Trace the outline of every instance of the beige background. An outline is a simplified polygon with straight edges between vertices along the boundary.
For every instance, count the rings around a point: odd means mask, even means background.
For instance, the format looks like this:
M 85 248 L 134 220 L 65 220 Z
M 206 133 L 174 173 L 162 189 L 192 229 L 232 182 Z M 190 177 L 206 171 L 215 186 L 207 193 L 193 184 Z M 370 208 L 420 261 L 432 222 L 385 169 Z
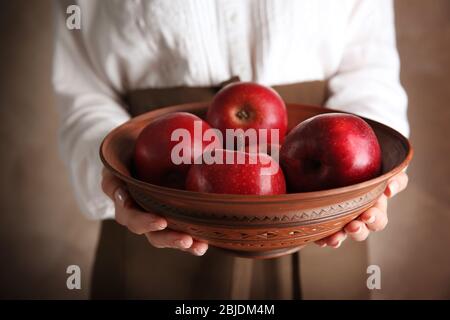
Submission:
M 0 3 L 0 171 L 0 298 L 88 298 L 90 268 L 98 234 L 98 223 L 86 220 L 77 209 L 66 173 L 58 156 L 57 143 L 57 119 L 50 82 L 52 39 L 51 1 L 43 0 L 37 1 L 13 0 Z M 447 128 L 450 122 L 450 0 L 396 0 L 398 45 L 402 61 L 402 81 L 411 99 L 409 112 L 415 156 L 409 171 L 411 182 L 407 191 L 391 202 L 389 210 L 390 223 L 386 231 L 370 237 L 370 261 L 382 268 L 382 289 L 371 294 L 375 298 L 402 298 L 411 299 L 450 298 L 450 155 L 450 145 Z M 76 264 L 82 268 L 82 291 L 70 291 L 65 288 L 66 266 Z

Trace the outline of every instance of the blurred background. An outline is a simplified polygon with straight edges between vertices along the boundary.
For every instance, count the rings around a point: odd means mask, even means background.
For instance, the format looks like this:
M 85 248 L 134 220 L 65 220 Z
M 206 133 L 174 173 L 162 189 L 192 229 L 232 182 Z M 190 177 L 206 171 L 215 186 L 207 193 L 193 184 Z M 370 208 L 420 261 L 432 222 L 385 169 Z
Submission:
M 50 79 L 52 52 L 52 0 L 1 0 L 0 6 L 0 229 L 0 298 L 88 298 L 90 274 L 100 223 L 86 220 L 77 209 L 64 166 L 59 158 L 57 146 L 57 116 Z M 410 181 L 408 189 L 390 202 L 388 229 L 370 237 L 370 263 L 380 265 L 382 272 L 382 289 L 371 291 L 372 299 L 450 299 L 450 256 L 447 251 L 450 244 L 450 143 L 447 135 L 450 121 L 450 0 L 396 0 L 397 41 L 402 63 L 401 79 L 409 96 L 409 118 L 411 126 L 411 140 L 415 150 L 415 157 L 409 169 Z M 82 290 L 67 290 L 66 285 L 66 267 L 73 264 L 80 265 L 82 272 Z

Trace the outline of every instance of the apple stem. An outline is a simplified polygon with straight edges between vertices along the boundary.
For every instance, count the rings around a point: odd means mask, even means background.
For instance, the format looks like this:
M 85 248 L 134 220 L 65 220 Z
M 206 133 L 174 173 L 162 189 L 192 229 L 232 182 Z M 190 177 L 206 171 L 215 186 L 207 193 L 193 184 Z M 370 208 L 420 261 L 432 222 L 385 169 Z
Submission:
M 236 116 L 240 119 L 248 119 L 250 116 L 249 112 L 247 110 L 243 109 L 239 110 L 236 114 Z

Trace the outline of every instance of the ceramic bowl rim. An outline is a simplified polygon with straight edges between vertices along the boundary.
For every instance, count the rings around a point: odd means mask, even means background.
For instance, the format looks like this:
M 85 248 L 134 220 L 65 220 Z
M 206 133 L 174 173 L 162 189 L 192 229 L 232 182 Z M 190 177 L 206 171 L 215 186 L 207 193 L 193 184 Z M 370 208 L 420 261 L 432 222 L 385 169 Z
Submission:
M 301 200 L 305 201 L 328 197 L 337 196 L 363 189 L 373 187 L 388 180 L 406 168 L 410 162 L 413 156 L 413 148 L 409 140 L 400 133 L 394 129 L 377 121 L 361 117 L 365 120 L 376 124 L 391 133 L 391 135 L 397 137 L 405 147 L 407 151 L 406 157 L 402 161 L 402 162 L 387 172 L 369 180 L 347 186 L 317 191 L 296 193 L 291 193 L 276 195 L 264 195 L 266 196 L 254 195 L 216 194 L 212 193 L 196 192 L 160 186 L 142 181 L 122 173 L 110 164 L 104 154 L 105 145 L 110 142 L 117 132 L 123 130 L 124 127 L 148 119 L 150 112 L 155 115 L 178 111 L 184 111 L 201 110 L 207 107 L 208 102 L 199 102 L 195 103 L 189 103 L 166 107 L 154 110 L 143 114 L 133 118 L 114 129 L 106 135 L 101 144 L 99 152 L 102 163 L 109 171 L 121 180 L 127 183 L 146 190 L 176 197 L 198 201 L 237 203 L 241 204 L 246 202 L 257 203 L 271 203 L 297 201 Z M 330 112 L 347 113 L 342 111 L 318 106 L 300 104 L 296 103 L 286 103 L 286 106 L 290 106 L 301 107 L 306 109 L 315 110 L 319 108 L 326 113 Z

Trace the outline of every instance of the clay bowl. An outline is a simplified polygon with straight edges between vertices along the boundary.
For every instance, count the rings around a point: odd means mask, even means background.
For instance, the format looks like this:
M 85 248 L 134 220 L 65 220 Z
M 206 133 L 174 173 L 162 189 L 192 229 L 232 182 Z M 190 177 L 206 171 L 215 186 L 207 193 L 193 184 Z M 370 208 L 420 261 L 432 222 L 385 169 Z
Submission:
M 192 112 L 202 117 L 206 114 L 208 103 L 192 103 L 159 109 L 134 118 L 110 132 L 103 141 L 100 150 L 100 155 L 105 167 L 125 183 L 133 199 L 144 209 L 158 214 L 166 218 L 171 229 L 185 232 L 214 246 L 228 251 L 240 256 L 256 258 L 270 258 L 293 252 L 307 244 L 325 237 L 337 231 L 372 205 L 383 192 L 389 179 L 407 166 L 412 157 L 412 149 L 407 139 L 395 130 L 377 122 L 365 119 L 373 128 L 381 145 L 383 157 L 383 168 L 382 175 L 370 180 L 350 186 L 321 191 L 270 196 L 251 196 L 212 194 L 192 192 L 167 188 L 143 182 L 133 177 L 132 171 L 132 154 L 135 139 L 143 128 L 154 118 L 165 113 L 180 111 Z M 336 111 L 320 107 L 288 104 L 289 124 L 290 129 L 307 118 L 318 114 Z

